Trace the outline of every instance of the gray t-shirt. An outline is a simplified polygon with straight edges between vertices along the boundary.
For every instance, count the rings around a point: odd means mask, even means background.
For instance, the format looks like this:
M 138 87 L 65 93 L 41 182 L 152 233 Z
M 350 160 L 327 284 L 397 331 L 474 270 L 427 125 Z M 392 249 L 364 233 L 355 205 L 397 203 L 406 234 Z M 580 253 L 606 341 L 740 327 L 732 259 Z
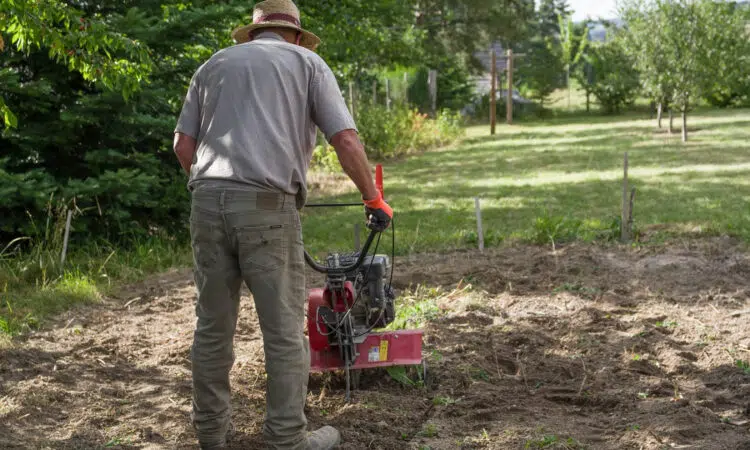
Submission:
M 191 189 L 201 182 L 238 183 L 259 189 L 296 195 L 298 207 L 303 206 L 307 196 L 306 177 L 316 139 L 316 125 L 329 141 L 338 132 L 356 127 L 331 69 L 317 54 L 302 47 L 288 43 L 276 34 L 267 32 L 259 35 L 254 41 L 229 47 L 216 53 L 196 71 L 192 79 L 175 131 L 191 136 L 198 142 L 188 184 Z

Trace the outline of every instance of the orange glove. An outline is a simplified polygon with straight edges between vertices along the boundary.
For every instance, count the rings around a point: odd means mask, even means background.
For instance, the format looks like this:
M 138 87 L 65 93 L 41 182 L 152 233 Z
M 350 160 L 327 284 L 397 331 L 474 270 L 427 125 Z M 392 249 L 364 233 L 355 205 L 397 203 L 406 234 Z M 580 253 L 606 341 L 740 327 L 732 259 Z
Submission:
M 367 227 L 374 231 L 381 232 L 387 229 L 391 222 L 393 215 L 393 210 L 384 200 L 381 193 L 379 193 L 377 198 L 370 200 L 364 200 L 367 223 Z

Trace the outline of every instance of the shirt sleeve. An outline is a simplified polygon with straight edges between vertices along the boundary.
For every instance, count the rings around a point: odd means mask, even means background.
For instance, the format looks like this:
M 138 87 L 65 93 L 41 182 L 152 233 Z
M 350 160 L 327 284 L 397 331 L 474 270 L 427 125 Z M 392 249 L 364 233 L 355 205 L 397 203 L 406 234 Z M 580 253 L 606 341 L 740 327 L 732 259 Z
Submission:
M 343 96 L 333 73 L 326 63 L 322 63 L 313 80 L 311 96 L 312 102 L 312 118 L 314 122 L 325 136 L 326 140 L 330 142 L 331 138 L 342 131 L 351 129 L 357 131 L 356 125 L 344 100 Z
M 175 133 L 179 132 L 187 135 L 197 140 L 199 134 L 201 118 L 200 107 L 200 98 L 198 78 L 196 74 L 192 79 L 184 101 L 182 109 L 175 129 Z

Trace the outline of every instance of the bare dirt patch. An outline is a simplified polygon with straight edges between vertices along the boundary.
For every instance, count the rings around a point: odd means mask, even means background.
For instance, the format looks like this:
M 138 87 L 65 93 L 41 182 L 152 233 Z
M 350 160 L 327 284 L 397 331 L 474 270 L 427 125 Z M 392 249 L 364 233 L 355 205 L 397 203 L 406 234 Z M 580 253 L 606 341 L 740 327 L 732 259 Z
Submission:
M 421 284 L 452 289 L 469 284 L 473 287 L 440 299 L 442 315 L 425 327 L 425 353 L 429 369 L 426 387 L 405 387 L 380 370 L 366 373 L 351 405 L 343 404 L 343 383 L 339 375 L 313 375 L 307 408 L 311 427 L 332 423 L 344 433 L 343 449 L 522 449 L 526 448 L 649 449 L 678 448 L 711 449 L 750 449 L 750 373 L 738 361 L 750 362 L 750 252 L 738 242 L 717 238 L 655 248 L 600 247 L 575 244 L 556 249 L 520 246 L 490 251 L 415 256 L 397 261 L 395 283 L 401 290 Z M 190 425 L 190 346 L 194 321 L 191 271 L 168 272 L 129 288 L 98 306 L 68 312 L 44 330 L 14 341 L 10 348 L 0 349 L 0 448 L 196 448 Z M 262 342 L 251 300 L 244 296 L 236 341 L 237 360 L 233 373 L 235 422 L 239 432 L 233 448 L 263 448 L 259 435 L 264 409 L 264 379 Z

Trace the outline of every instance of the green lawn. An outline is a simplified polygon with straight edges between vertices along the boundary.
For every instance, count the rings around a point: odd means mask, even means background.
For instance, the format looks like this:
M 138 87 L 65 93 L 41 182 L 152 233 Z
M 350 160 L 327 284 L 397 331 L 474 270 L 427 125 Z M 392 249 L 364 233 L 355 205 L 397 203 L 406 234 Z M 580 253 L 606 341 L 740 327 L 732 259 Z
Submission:
M 384 165 L 386 194 L 395 210 L 398 254 L 475 246 L 474 196 L 481 198 L 484 227 L 490 245 L 511 239 L 544 241 L 550 234 L 557 238 L 602 239 L 612 235 L 612 223 L 620 214 L 623 154 L 629 151 L 631 184 L 637 188 L 634 217 L 638 228 L 667 223 L 671 232 L 730 233 L 750 238 L 750 110 L 705 111 L 689 117 L 690 141 L 683 145 L 678 134 L 671 136 L 655 129 L 655 121 L 643 116 L 564 118 L 499 127 L 496 137 L 489 136 L 488 126 L 469 128 L 466 139 L 456 146 Z M 305 210 L 304 232 L 308 247 L 316 252 L 351 248 L 353 239 L 353 224 L 361 220 L 362 212 L 356 209 Z M 332 196 L 313 191 L 314 201 L 355 201 L 356 193 Z M 390 240 L 380 248 L 390 251 Z

